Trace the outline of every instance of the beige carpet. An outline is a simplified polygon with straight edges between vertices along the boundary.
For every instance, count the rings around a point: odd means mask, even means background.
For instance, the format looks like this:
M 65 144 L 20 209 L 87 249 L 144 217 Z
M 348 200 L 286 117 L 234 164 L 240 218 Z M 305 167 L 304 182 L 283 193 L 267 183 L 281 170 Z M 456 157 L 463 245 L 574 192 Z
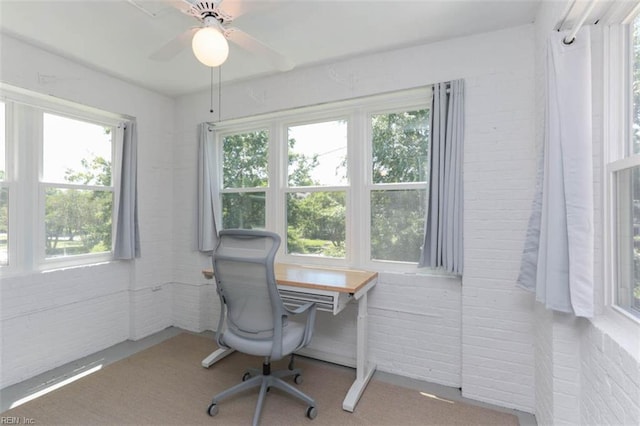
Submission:
M 215 348 L 215 343 L 209 338 L 183 333 L 144 351 L 110 365 L 97 372 L 55 391 L 1 414 L 34 420 L 34 424 L 118 425 L 135 424 L 162 425 L 246 425 L 251 423 L 257 396 L 257 391 L 250 391 L 221 402 L 218 416 L 211 417 L 205 412 L 213 395 L 239 381 L 246 367 L 259 367 L 262 359 L 235 353 L 208 369 L 203 368 L 199 362 Z M 318 415 L 314 421 L 305 418 L 306 405 L 273 389 L 268 394 L 261 419 L 261 425 L 516 425 L 518 421 L 515 416 L 463 403 L 436 399 L 424 396 L 420 392 L 371 380 L 354 412 L 349 413 L 342 410 L 342 401 L 355 375 L 355 371 L 298 358 L 297 366 L 302 367 L 304 380 L 299 388 L 316 399 Z M 274 364 L 274 367 L 287 368 L 285 360 Z

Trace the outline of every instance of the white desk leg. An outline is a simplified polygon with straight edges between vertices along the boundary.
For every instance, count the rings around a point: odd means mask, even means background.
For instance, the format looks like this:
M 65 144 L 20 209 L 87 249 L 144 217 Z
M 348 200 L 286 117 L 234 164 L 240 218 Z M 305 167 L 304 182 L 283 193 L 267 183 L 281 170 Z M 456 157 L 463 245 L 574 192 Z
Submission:
M 368 363 L 368 321 L 367 294 L 366 291 L 358 301 L 357 332 L 356 365 L 356 379 L 347 394 L 343 402 L 343 409 L 353 413 L 355 407 L 368 383 L 375 371 L 376 366 Z
M 219 348 L 211 354 L 205 358 L 202 362 L 202 367 L 208 368 L 215 363 L 220 360 L 229 355 L 235 351 L 234 349 L 227 349 Z

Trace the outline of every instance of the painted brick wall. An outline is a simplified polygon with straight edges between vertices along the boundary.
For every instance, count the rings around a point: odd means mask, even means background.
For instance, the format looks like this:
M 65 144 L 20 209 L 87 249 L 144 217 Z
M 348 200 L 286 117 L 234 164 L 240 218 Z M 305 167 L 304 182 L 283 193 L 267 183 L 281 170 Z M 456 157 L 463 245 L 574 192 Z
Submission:
M 514 286 L 519 270 L 521 251 L 531 205 L 535 160 L 534 137 L 534 75 L 533 38 L 531 32 L 512 38 L 511 66 L 498 69 L 490 74 L 467 79 L 468 95 L 466 99 L 467 123 L 466 129 L 464 177 L 465 191 L 465 268 L 462 286 L 462 391 L 465 396 L 510 407 L 528 410 L 533 409 L 533 374 L 532 301 L 530 295 Z
M 390 273 L 381 273 L 379 281 L 369 300 L 370 330 L 370 353 L 380 370 L 454 387 L 461 387 L 461 327 L 460 308 L 461 288 L 459 279 L 447 277 L 428 277 Z
M 129 304 L 126 286 L 128 271 L 120 265 L 101 265 L 91 267 L 37 274 L 2 280 L 1 316 L 2 348 L 0 383 L 2 388 L 63 364 L 126 340 L 129 332 Z
M 636 347 L 635 354 L 620 345 L 617 340 L 603 330 L 613 326 L 600 320 L 594 325 L 589 327 L 588 331 L 582 339 L 581 378 L 582 387 L 581 402 L 581 423 L 587 425 L 615 424 L 624 425 L 640 425 L 640 364 L 638 360 L 640 349 Z

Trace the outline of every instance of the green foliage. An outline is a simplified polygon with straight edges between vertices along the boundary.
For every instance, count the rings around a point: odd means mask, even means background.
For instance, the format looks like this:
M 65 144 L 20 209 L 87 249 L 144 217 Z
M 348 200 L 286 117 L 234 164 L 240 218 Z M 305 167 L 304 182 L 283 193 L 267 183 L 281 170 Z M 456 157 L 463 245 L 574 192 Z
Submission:
M 78 254 L 95 251 L 95 247 L 108 247 L 107 252 L 111 248 L 111 229 L 112 193 L 108 191 L 92 191 L 77 189 L 67 189 L 49 188 L 46 192 L 45 219 L 46 245 L 46 252 L 47 256 Z M 66 244 L 63 251 L 58 246 L 61 240 L 75 243 L 71 245 Z
M 418 182 L 427 180 L 427 161 L 429 134 L 428 126 L 429 110 L 419 110 L 399 113 L 383 114 L 374 116 L 372 120 L 373 136 L 372 140 L 373 150 L 373 183 L 383 183 Z
M 223 173 L 223 188 L 255 188 L 268 186 L 268 133 L 264 130 L 254 132 L 231 135 L 224 138 L 223 143 L 224 158 Z
M 249 229 L 265 227 L 265 204 L 266 196 L 265 192 L 248 192 L 244 193 L 229 193 L 223 194 L 222 199 L 223 227 L 228 229 L 233 228 Z
M 111 186 L 111 163 L 103 158 L 101 157 L 95 157 L 90 160 L 84 159 L 81 160 L 81 164 L 85 170 L 80 171 L 76 171 L 69 169 L 65 171 L 65 180 L 71 183 L 75 183 L 83 185 L 88 185 Z
M 426 201 L 426 190 L 388 190 L 386 191 L 376 191 L 372 192 L 371 225 L 371 259 L 413 262 L 417 262 L 423 240 L 424 220 Z
M 302 154 L 292 152 L 296 142 L 292 137 L 288 142 L 289 147 L 288 160 L 289 165 L 288 170 L 289 177 L 288 180 L 288 184 L 293 187 L 300 186 L 310 186 L 318 184 L 318 182 L 314 182 L 311 177 L 311 172 L 318 164 L 318 155 L 314 154 L 312 157 L 308 157 Z
M 0 233 L 8 233 L 8 192 L 7 188 L 0 188 Z
M 292 251 L 293 247 L 288 246 L 289 253 L 315 253 L 335 257 L 344 257 L 345 251 L 344 243 L 345 236 L 346 193 L 336 192 L 291 193 L 287 196 L 287 221 L 289 233 L 297 237 L 296 245 L 301 251 Z M 309 240 L 321 240 L 323 243 L 314 242 Z M 317 247 L 323 247 L 320 253 Z

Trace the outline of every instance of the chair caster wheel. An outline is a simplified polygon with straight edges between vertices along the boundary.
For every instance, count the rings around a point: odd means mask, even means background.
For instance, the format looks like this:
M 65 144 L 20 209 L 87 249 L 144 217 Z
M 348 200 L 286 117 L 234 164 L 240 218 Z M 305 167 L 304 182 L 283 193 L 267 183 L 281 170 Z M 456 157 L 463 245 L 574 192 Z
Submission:
M 302 375 L 298 374 L 296 374 L 293 379 L 295 384 L 299 385 L 303 383 L 303 380 Z
M 208 415 L 212 417 L 218 414 L 218 408 L 216 403 L 212 403 L 208 408 L 207 411 Z
M 242 380 L 243 382 L 249 380 L 251 377 L 251 373 L 247 372 L 243 375 Z
M 316 407 L 311 406 L 309 407 L 308 408 L 306 414 L 307 417 L 312 420 L 316 418 L 317 414 L 317 410 Z

